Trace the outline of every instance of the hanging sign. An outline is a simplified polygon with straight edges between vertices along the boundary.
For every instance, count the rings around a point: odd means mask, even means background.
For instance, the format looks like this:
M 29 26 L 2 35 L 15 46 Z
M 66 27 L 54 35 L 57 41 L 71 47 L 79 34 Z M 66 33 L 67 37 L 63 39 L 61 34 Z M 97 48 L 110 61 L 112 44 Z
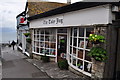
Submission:
M 21 16 L 20 19 L 20 23 L 18 24 L 22 25 L 23 24 L 27 24 L 27 22 L 26 17 Z

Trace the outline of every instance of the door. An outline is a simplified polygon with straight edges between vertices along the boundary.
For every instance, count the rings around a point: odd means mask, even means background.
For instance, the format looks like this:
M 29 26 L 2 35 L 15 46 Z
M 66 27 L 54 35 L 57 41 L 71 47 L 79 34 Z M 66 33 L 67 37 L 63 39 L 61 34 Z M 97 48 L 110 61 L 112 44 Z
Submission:
M 58 39 L 57 43 L 58 41 L 57 45 L 58 44 L 57 50 L 59 51 L 57 52 L 58 54 L 57 55 L 58 59 L 57 57 L 58 60 L 57 61 L 61 60 L 60 59 L 66 58 L 67 50 L 67 35 L 58 34 L 57 36 L 58 36 L 57 40 Z

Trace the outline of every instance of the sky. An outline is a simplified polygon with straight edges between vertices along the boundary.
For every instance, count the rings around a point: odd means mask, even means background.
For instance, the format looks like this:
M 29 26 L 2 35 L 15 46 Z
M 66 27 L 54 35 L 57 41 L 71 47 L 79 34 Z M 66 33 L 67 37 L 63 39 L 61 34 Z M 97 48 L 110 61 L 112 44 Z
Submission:
M 0 1 L 0 43 L 3 42 L 8 43 L 10 41 L 15 40 L 16 41 L 17 40 L 16 29 L 16 16 L 25 10 L 25 5 L 27 0 L 4 0 Z M 68 1 L 66 0 L 49 0 L 47 1 L 60 2 L 65 3 Z M 82 0 L 71 0 L 72 4 L 74 2 L 80 1 Z

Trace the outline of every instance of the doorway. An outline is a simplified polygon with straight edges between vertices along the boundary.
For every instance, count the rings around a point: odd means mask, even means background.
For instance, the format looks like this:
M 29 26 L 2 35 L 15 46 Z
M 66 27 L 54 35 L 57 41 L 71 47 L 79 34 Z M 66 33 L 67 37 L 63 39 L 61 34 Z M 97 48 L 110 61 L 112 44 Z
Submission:
M 60 59 L 65 59 L 66 58 L 67 50 L 67 29 L 58 29 L 57 38 L 57 61 L 62 60 Z

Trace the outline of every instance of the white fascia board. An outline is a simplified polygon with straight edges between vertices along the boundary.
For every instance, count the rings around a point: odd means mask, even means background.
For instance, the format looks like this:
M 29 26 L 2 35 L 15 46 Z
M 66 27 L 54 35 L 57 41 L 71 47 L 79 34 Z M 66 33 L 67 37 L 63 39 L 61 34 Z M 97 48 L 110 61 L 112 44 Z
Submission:
M 37 19 L 30 21 L 30 28 L 49 28 L 54 27 L 52 28 L 57 27 L 63 27 L 76 26 L 89 25 L 87 26 L 92 25 L 94 25 L 99 24 L 97 25 L 102 24 L 107 24 L 112 23 L 112 14 L 111 10 L 110 5 L 106 4 L 108 5 L 104 5 L 88 8 L 84 9 L 70 12 L 57 15 L 43 18 L 39 19 Z M 53 24 L 44 24 L 44 21 L 55 20 L 56 18 L 63 19 L 63 23 L 59 24 L 51 23 Z

